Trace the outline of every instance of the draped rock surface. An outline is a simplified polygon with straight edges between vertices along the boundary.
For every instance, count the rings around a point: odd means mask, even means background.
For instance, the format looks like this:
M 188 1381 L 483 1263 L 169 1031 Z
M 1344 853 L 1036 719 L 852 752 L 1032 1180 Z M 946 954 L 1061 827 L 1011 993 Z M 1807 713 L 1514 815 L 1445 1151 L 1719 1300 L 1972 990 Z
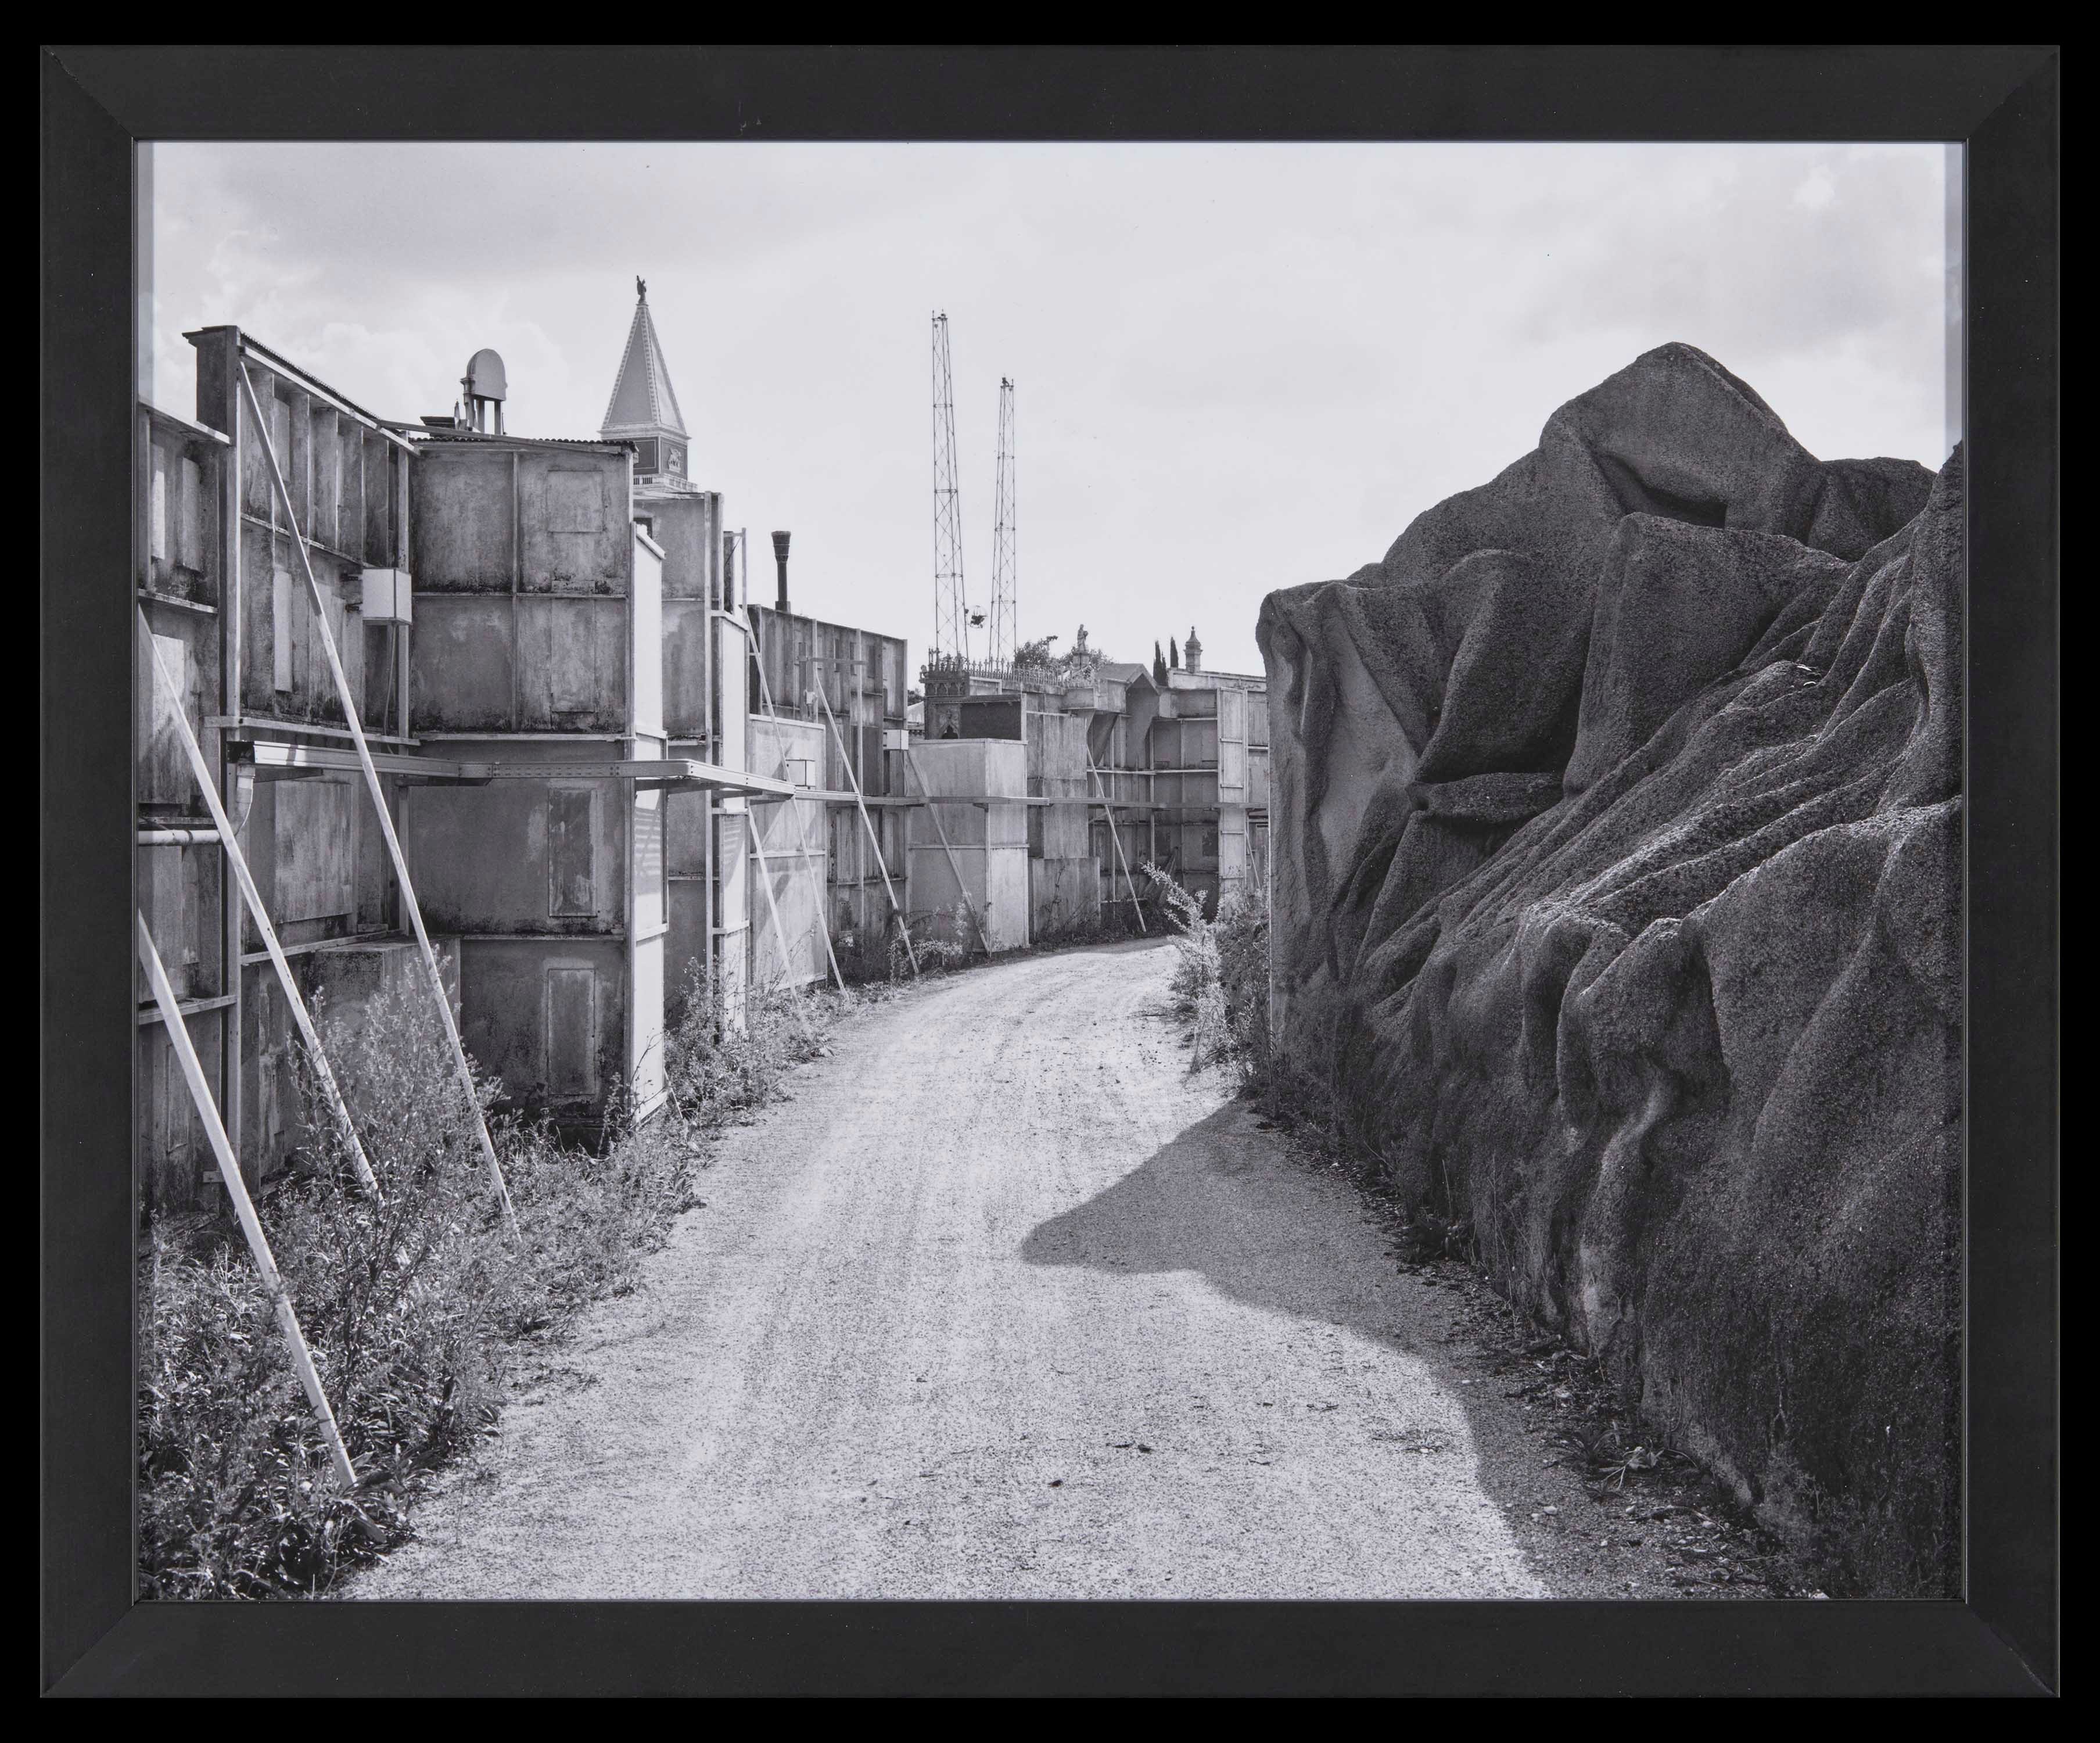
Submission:
M 1704 1459 L 1849 1593 L 1928 1595 L 1952 1590 L 1958 1525 L 1962 482 L 1959 450 L 1938 476 L 1904 460 L 1817 461 L 1754 391 L 1701 351 L 1678 344 L 1651 352 L 1555 413 L 1531 455 L 1416 518 L 1377 565 L 1268 598 L 1258 630 L 1272 685 L 1272 1021 L 1282 1064 L 1330 1087 L 1343 1118 L 1412 1200 L 1470 1225 L 1499 1286 L 1601 1355 L 1650 1425 Z

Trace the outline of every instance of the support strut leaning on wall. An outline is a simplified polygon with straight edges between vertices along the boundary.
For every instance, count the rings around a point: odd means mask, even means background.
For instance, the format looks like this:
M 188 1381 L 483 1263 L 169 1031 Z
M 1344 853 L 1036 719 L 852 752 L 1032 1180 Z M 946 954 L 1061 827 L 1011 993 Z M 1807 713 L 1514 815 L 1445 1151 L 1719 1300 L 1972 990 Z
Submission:
M 244 364 L 240 377 L 256 421 L 258 438 L 285 512 L 290 541 L 298 556 L 313 599 L 316 627 L 399 883 L 402 904 L 409 916 L 462 1088 L 474 1114 L 483 1158 L 512 1236 L 518 1235 L 516 1213 L 482 1112 L 458 1029 L 414 893 L 412 883 L 328 618 L 321 589 L 313 571 L 307 544 L 252 382 Z
M 141 608 L 134 605 L 139 638 L 151 661 L 152 676 L 176 701 L 174 716 L 194 778 L 216 827 L 217 837 L 254 919 L 332 1110 L 351 1152 L 360 1182 L 377 1202 L 385 1200 L 269 915 L 248 866 L 234 827 L 216 792 L 210 768 L 181 705 L 180 689 L 162 661 Z
M 829 969 L 840 993 L 845 993 L 845 984 L 836 961 L 831 936 L 828 894 L 825 876 L 812 865 L 808 848 L 806 816 L 798 822 L 797 847 L 805 868 L 814 880 L 816 914 L 823 934 Z M 757 666 L 761 702 L 767 718 L 777 726 L 779 718 L 773 704 L 762 660 Z M 757 842 L 757 832 L 755 819 L 751 827 L 754 843 Z M 787 966 L 783 944 L 783 974 Z M 766 885 L 770 902 L 770 883 Z M 788 802 L 792 805 L 796 802 L 792 797 Z M 779 924 L 776 911 L 775 925 Z
M 873 828 L 858 775 L 850 760 L 836 717 L 820 684 L 816 691 L 849 778 L 858 812 L 875 855 L 888 898 L 901 929 L 915 981 L 920 977 L 917 955 L 911 938 L 908 920 L 891 881 L 877 833 Z
M 1101 793 L 1101 802 L 1118 859 L 1123 871 L 1129 897 L 1142 935 L 1149 935 L 1141 907 L 1122 845 L 1114 814 L 1114 806 L 1101 772 L 1089 758 L 1088 771 Z
M 770 867 L 765 856 L 755 814 L 748 809 L 745 813 L 751 845 L 758 863 L 760 883 L 765 894 L 782 964 L 782 981 L 785 981 L 791 960 L 770 879 Z M 814 1031 L 799 999 L 793 1002 L 798 1022 L 806 1039 L 814 1041 Z
M 928 814 L 958 888 L 959 895 L 970 917 L 986 960 L 993 955 L 977 905 L 971 900 L 959 863 L 939 814 L 938 805 L 916 766 L 911 750 L 907 747 L 902 752 L 903 766 L 911 774 L 925 801 Z
M 273 1304 L 304 1390 L 322 1429 L 336 1476 L 346 1490 L 355 1488 L 357 1479 L 334 1415 L 324 1392 L 287 1290 L 280 1277 L 194 1048 L 177 1000 L 143 914 L 137 913 L 137 949 L 200 1119 L 205 1127 L 253 1258 Z

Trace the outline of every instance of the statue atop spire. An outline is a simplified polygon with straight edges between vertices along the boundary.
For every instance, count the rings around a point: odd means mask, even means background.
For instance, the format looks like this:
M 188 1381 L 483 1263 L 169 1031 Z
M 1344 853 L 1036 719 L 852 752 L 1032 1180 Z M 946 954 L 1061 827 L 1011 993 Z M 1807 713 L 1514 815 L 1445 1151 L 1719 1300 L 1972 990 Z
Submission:
M 646 300 L 646 280 L 638 275 L 636 281 L 638 300 Z

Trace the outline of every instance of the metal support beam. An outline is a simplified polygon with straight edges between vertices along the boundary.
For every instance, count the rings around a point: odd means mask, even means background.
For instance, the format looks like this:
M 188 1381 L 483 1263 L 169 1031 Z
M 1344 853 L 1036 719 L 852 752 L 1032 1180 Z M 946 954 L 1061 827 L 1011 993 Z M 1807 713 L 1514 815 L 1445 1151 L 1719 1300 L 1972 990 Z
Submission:
M 1114 808 L 1108 802 L 1107 788 L 1098 770 L 1089 757 L 1088 773 L 1101 791 L 1104 810 L 1118 859 L 1123 871 L 1127 890 L 1142 935 L 1149 935 L 1149 929 L 1145 925 L 1141 907 L 1115 823 Z
M 784 982 L 788 971 L 790 960 L 784 931 L 770 881 L 770 868 L 761 841 L 755 817 L 747 811 L 745 814 L 752 850 L 757 862 L 760 881 L 765 895 L 782 964 L 782 978 Z M 798 1000 L 796 1006 L 798 1021 L 807 1039 L 812 1036 L 812 1030 Z
M 293 546 L 299 556 L 315 607 L 315 621 L 397 878 L 401 902 L 411 920 L 444 1031 L 449 1042 L 461 1086 L 472 1110 L 486 1166 L 513 1237 L 518 1235 L 516 1214 L 480 1105 L 470 1066 L 414 891 L 412 883 L 328 618 L 324 597 L 298 527 L 295 509 L 251 379 L 244 364 L 240 368 L 240 382 L 256 420 L 258 438 L 285 511 Z
M 968 912 L 984 954 L 988 960 L 992 955 L 977 906 L 971 899 L 958 861 L 939 814 L 938 804 L 916 767 L 912 752 L 908 748 L 903 752 L 904 766 L 917 782 L 927 801 L 928 814 L 958 886 L 960 897 Z
M 892 885 L 877 833 L 873 827 L 859 779 L 852 763 L 835 715 L 820 685 L 818 694 L 849 777 L 854 797 L 878 864 L 886 895 L 901 929 L 915 981 L 920 978 L 920 967 L 905 911 Z
M 827 880 L 823 868 L 810 867 L 807 841 L 806 814 L 798 824 L 797 838 L 800 855 L 811 872 L 815 883 L 817 916 L 823 934 L 827 959 L 836 986 L 842 995 L 846 989 L 836 959 L 830 929 Z M 761 699 L 768 719 L 777 726 L 779 720 L 774 707 L 762 658 L 758 663 Z M 790 784 L 784 796 L 792 801 L 801 792 Z M 758 834 L 755 816 L 750 827 L 755 845 Z M 771 900 L 770 882 L 767 893 Z
M 138 955 L 146 971 L 170 1043 L 179 1060 L 196 1112 L 206 1132 L 251 1255 L 272 1302 L 309 1403 L 320 1423 L 337 1478 L 346 1490 L 355 1488 L 357 1479 L 335 1417 L 322 1388 L 286 1288 L 276 1269 L 265 1236 L 165 969 L 143 914 L 135 912 Z
M 492 781 L 615 779 L 690 789 L 710 788 L 728 796 L 780 800 L 801 795 L 787 783 L 688 758 L 532 761 L 510 758 L 457 760 L 421 754 L 372 752 L 371 761 L 379 772 L 424 782 L 482 785 Z M 271 740 L 233 740 L 233 750 L 250 762 L 261 779 L 280 779 L 309 772 L 359 771 L 364 767 L 354 750 Z
M 182 691 L 166 669 L 143 613 L 135 604 L 135 625 L 139 640 L 150 663 L 152 678 L 175 701 L 174 716 L 192 772 L 213 821 L 215 834 L 258 929 L 333 1112 L 351 1151 L 360 1182 L 379 1202 L 385 1201 L 324 1051 L 232 823 L 218 796 L 210 770 L 182 707 Z

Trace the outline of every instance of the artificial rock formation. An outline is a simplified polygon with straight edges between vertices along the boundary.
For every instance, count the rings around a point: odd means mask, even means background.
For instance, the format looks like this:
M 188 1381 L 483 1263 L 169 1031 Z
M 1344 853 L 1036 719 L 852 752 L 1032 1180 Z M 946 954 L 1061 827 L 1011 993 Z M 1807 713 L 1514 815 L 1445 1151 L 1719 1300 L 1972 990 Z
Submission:
M 1707 1463 L 1847 1593 L 1930 1595 L 1952 1590 L 1957 1537 L 1962 484 L 1959 451 L 1938 477 L 1908 461 L 1815 461 L 1754 392 L 1701 352 L 1679 344 L 1654 351 L 1554 414 L 1532 455 L 1416 518 L 1380 562 L 1348 578 L 1270 595 L 1259 626 L 1271 683 L 1273 776 L 1272 1019 L 1280 1063 L 1330 1086 L 1340 1114 L 1412 1201 L 1471 1228 L 1499 1287 L 1601 1356 L 1650 1426 Z

